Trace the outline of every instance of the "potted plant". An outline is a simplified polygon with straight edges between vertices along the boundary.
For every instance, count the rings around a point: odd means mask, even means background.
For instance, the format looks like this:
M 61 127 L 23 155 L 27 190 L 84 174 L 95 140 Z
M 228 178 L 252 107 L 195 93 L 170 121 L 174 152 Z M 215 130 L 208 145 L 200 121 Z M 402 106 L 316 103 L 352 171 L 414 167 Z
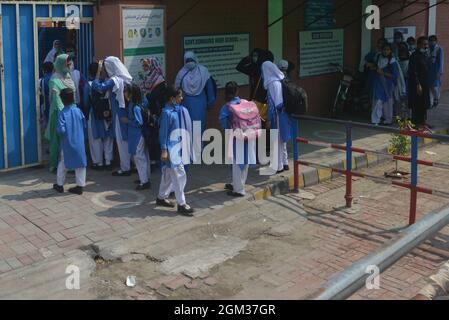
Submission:
M 411 144 L 411 140 L 409 136 L 398 134 L 393 134 L 390 140 L 390 144 L 388 148 L 388 153 L 393 155 L 397 155 L 406 156 L 410 154 Z M 408 172 L 403 172 L 398 170 L 398 160 L 395 159 L 395 170 L 391 172 L 386 172 L 384 176 L 395 178 L 402 178 L 403 176 L 408 174 Z M 414 127 L 410 120 L 404 119 L 399 118 L 401 117 L 396 117 L 396 122 L 401 130 L 409 129 Z

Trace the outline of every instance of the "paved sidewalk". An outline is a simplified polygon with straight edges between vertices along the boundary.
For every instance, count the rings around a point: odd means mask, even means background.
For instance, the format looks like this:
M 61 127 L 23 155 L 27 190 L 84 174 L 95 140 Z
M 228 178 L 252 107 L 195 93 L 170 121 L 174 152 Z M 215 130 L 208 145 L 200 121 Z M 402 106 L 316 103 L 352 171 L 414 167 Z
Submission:
M 334 275 L 379 247 L 394 240 L 408 221 L 409 190 L 354 178 L 355 207 L 349 211 L 344 208 L 345 178 L 339 177 L 305 189 L 304 199 L 299 201 L 296 194 L 277 196 L 265 200 L 253 201 L 243 200 L 200 211 L 194 219 L 147 214 L 145 218 L 119 216 L 135 229 L 124 233 L 124 239 L 98 241 L 89 253 L 60 248 L 65 256 L 53 256 L 31 265 L 4 273 L 0 280 L 0 298 L 146 299 L 305 299 L 312 295 Z M 381 275 L 381 290 L 361 290 L 351 299 L 408 299 L 415 295 L 425 283 L 427 277 L 435 272 L 440 264 L 449 258 L 449 226 L 433 237 Z M 446 190 L 449 171 L 424 166 L 420 171 L 420 184 Z M 427 195 L 419 195 L 418 218 L 431 211 L 449 205 L 449 200 Z M 82 290 L 65 290 L 65 268 L 72 263 L 81 268 Z M 420 155 L 422 159 L 444 162 L 449 158 L 449 145 L 439 144 L 423 149 Z M 367 169 L 370 174 L 381 175 L 395 166 L 392 162 L 386 162 L 376 167 Z M 128 289 L 124 283 L 128 274 L 137 276 L 137 287 Z M 80 211 L 92 206 L 86 197 L 82 197 L 85 203 L 79 200 Z M 78 212 L 85 219 L 92 219 L 92 214 Z M 121 215 L 122 210 L 109 210 Z M 92 259 L 98 257 L 96 266 Z M 406 164 L 401 169 L 408 169 Z
M 51 190 L 55 177 L 44 169 L 27 169 L 18 172 L 4 173 L 0 174 L 0 274 L 27 266 L 74 249 L 81 248 L 103 241 L 129 238 L 143 232 L 167 228 L 190 220 L 169 210 L 157 208 L 154 203 L 159 181 L 159 171 L 152 174 L 152 191 L 140 192 L 134 191 L 136 175 L 129 178 L 116 178 L 105 172 L 88 171 L 88 186 L 83 197 L 66 194 L 60 195 Z M 230 166 L 192 166 L 188 173 L 187 200 L 198 210 L 198 214 L 218 210 L 244 200 L 231 200 L 223 190 L 224 183 L 230 180 Z M 249 199 L 258 199 L 287 190 L 292 181 L 291 172 L 268 178 L 258 175 L 257 170 L 251 170 L 248 182 Z M 341 143 L 341 135 L 344 129 L 329 125 L 304 123 L 301 127 L 302 135 L 312 139 L 325 138 L 328 142 Z M 359 130 L 354 135 L 354 146 L 382 149 L 389 140 L 389 135 L 372 133 L 368 130 Z M 342 155 L 336 151 L 308 146 L 302 146 L 301 151 L 302 155 L 309 160 L 325 163 Z M 448 119 L 449 105 L 442 104 L 437 117 L 441 123 Z M 316 171 L 310 168 L 302 168 L 303 175 Z M 306 185 L 312 185 L 318 181 L 312 180 Z M 73 183 L 74 177 L 69 177 L 69 183 Z

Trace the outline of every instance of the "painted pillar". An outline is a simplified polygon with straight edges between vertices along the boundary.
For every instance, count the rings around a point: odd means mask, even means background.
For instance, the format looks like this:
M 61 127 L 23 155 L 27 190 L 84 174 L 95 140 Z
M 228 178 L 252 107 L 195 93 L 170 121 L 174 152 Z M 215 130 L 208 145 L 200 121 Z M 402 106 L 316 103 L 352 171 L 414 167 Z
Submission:
M 434 6 L 434 7 L 429 8 L 428 28 L 428 35 L 435 35 L 436 33 L 436 24 L 437 10 L 438 6 Z M 429 7 L 436 4 L 437 2 L 437 0 L 429 0 Z
M 366 54 L 367 54 L 371 51 L 372 41 L 372 34 L 371 30 L 367 29 L 365 23 L 366 19 L 364 17 L 361 22 L 361 56 L 360 71 L 363 71 L 364 62 L 364 58 Z M 372 4 L 372 0 L 362 0 L 361 5 L 361 10 L 362 10 L 361 14 L 364 15 L 367 7 L 368 6 Z
M 268 29 L 268 43 L 269 49 L 273 54 L 275 59 L 275 63 L 283 58 L 283 21 L 282 19 Z M 268 0 L 268 24 L 280 18 L 283 14 L 283 0 Z

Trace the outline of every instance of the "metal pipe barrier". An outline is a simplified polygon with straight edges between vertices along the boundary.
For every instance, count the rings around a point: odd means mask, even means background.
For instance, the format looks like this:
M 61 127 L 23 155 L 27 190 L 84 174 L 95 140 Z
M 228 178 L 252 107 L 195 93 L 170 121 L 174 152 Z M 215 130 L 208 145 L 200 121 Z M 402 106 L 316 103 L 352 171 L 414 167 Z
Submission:
M 393 243 L 374 252 L 355 263 L 329 280 L 318 293 L 314 295 L 313 299 L 318 300 L 339 300 L 348 298 L 365 285 L 368 277 L 372 274 L 369 270 L 374 266 L 378 267 L 380 274 L 428 238 L 444 227 L 449 223 L 449 207 L 439 212 L 435 212 L 428 214 L 414 225 L 407 228 L 400 233 L 400 238 Z
M 426 138 L 449 142 L 449 136 L 447 135 L 426 133 L 421 131 L 411 130 L 402 130 L 398 128 L 379 126 L 364 123 L 308 116 L 294 116 L 298 121 L 299 128 L 299 120 L 313 121 L 325 123 L 339 124 L 345 127 L 346 135 L 346 144 L 342 145 L 306 139 L 298 136 L 294 142 L 294 189 L 297 193 L 299 189 L 299 165 L 325 168 L 346 176 L 346 191 L 345 195 L 346 207 L 350 208 L 353 202 L 352 189 L 352 176 L 357 177 L 366 178 L 377 182 L 395 185 L 409 189 L 411 193 L 410 200 L 409 225 L 414 224 L 416 220 L 417 202 L 418 193 L 424 193 L 449 198 L 449 192 L 426 188 L 418 185 L 418 165 L 430 166 L 443 169 L 449 169 L 449 164 L 418 159 L 418 150 L 419 152 L 418 138 Z M 373 176 L 368 174 L 356 172 L 352 170 L 352 153 L 373 154 L 386 156 L 398 161 L 410 162 L 411 168 L 411 179 L 410 183 L 406 183 Z M 411 137 L 411 157 L 390 154 L 378 151 L 374 151 L 355 147 L 352 146 L 352 128 L 361 128 L 404 135 Z M 305 161 L 299 160 L 299 143 L 331 148 L 346 152 L 346 169 L 341 169 Z

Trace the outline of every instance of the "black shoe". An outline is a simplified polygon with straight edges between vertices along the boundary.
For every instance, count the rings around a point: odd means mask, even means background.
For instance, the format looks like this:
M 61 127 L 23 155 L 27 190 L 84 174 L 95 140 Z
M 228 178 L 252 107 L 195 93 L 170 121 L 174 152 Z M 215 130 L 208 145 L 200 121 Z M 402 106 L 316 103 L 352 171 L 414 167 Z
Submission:
M 53 184 L 53 189 L 57 191 L 59 193 L 63 193 L 64 191 L 64 187 L 57 184 Z
M 224 190 L 228 190 L 233 191 L 233 185 L 228 183 L 226 183 L 224 188 L 226 189 Z
M 173 208 L 175 207 L 175 205 L 167 199 L 161 199 L 157 198 L 156 201 L 156 205 L 159 206 Z
M 280 173 L 284 172 L 284 169 L 277 171 L 276 174 L 280 174 Z
M 136 188 L 137 191 L 146 190 L 151 188 L 151 183 L 149 182 L 143 184 L 139 184 Z
M 230 191 L 228 191 L 227 194 L 228 196 L 237 197 L 244 197 L 244 195 L 236 192 Z
M 109 171 L 113 170 L 112 169 L 112 164 L 107 165 L 103 166 L 104 170 Z
M 181 214 L 186 216 L 193 217 L 194 215 L 193 216 L 194 209 L 190 207 L 190 206 L 186 204 L 187 205 L 182 206 L 178 205 L 178 210 L 177 208 L 178 213 L 182 213 Z
M 67 191 L 74 194 L 81 195 L 83 194 L 83 188 L 79 186 L 78 186 L 71 188 Z
M 289 165 L 284 165 L 283 167 L 283 171 L 289 171 Z
M 119 170 L 114 172 L 113 171 L 112 176 L 119 176 L 117 177 L 126 176 L 131 176 L 131 171 L 123 171 Z
M 91 169 L 94 170 L 99 171 L 103 171 L 104 169 L 104 167 L 97 164 L 95 164 L 91 166 Z

